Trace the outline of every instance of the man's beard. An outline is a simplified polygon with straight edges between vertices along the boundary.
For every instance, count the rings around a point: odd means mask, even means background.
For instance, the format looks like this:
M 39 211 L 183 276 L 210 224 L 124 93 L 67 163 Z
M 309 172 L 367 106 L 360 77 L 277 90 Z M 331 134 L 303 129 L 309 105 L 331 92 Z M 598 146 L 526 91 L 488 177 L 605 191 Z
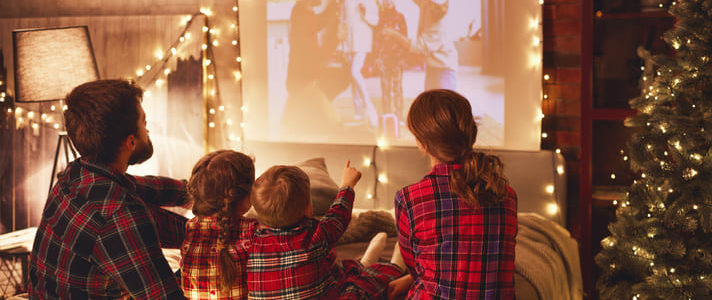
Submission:
M 153 151 L 153 146 L 149 136 L 147 138 L 147 143 L 142 142 L 144 141 L 138 140 L 137 146 L 134 151 L 129 158 L 128 164 L 131 165 L 138 164 L 142 163 L 152 157 Z

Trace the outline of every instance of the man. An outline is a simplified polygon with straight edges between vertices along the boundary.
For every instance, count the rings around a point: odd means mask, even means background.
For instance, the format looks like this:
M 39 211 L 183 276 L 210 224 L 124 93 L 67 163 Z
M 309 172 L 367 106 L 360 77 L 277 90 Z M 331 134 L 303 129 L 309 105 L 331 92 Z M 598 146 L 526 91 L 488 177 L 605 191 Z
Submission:
M 176 248 L 182 243 L 186 219 L 161 209 L 160 206 L 187 205 L 185 186 L 183 182 L 161 177 L 135 177 L 125 173 L 129 165 L 141 163 L 152 156 L 153 147 L 146 128 L 145 114 L 141 105 L 143 89 L 125 80 L 100 80 L 83 84 L 73 89 L 66 99 L 67 109 L 64 114 L 69 137 L 82 157 L 70 163 L 58 176 L 58 180 L 48 196 L 30 257 L 30 276 L 29 294 L 31 299 L 84 299 L 91 298 L 180 299 L 184 297 L 179 284 L 161 251 L 161 247 Z

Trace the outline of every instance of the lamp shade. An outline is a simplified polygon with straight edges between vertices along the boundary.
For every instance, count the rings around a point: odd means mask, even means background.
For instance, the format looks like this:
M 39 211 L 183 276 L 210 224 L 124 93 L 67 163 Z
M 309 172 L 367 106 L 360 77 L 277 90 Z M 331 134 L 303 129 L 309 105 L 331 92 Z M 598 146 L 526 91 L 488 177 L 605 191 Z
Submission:
M 53 101 L 63 99 L 75 87 L 81 84 L 99 79 L 99 76 L 87 27 L 82 25 L 75 27 L 49 28 L 20 30 L 13 31 L 15 89 L 15 102 L 34 102 Z

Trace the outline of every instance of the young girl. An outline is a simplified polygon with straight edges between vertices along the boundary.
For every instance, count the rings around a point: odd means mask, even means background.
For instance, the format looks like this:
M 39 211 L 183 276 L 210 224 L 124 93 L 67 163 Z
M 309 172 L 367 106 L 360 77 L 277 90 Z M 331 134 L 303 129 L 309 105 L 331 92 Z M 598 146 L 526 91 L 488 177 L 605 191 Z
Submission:
M 181 275 L 182 287 L 186 297 L 190 299 L 247 299 L 246 279 L 246 256 L 240 256 L 235 249 L 240 248 L 241 235 L 252 232 L 258 221 L 241 218 L 250 207 L 249 195 L 255 179 L 254 161 L 244 154 L 229 150 L 220 150 L 208 154 L 198 161 L 194 167 L 187 188 L 189 196 L 194 200 L 193 213 L 197 216 L 187 222 L 185 238 L 181 250 Z
M 389 298 L 402 297 L 407 290 L 407 299 L 512 299 L 514 295 L 513 277 L 515 252 L 515 238 L 517 231 L 516 197 L 502 173 L 502 163 L 497 157 L 473 151 L 477 130 L 469 102 L 462 96 L 450 90 L 431 90 L 420 94 L 411 105 L 407 118 L 408 127 L 415 137 L 420 148 L 431 160 L 432 170 L 420 181 L 397 192 L 395 201 L 396 221 L 398 227 L 400 249 L 410 274 L 389 283 Z

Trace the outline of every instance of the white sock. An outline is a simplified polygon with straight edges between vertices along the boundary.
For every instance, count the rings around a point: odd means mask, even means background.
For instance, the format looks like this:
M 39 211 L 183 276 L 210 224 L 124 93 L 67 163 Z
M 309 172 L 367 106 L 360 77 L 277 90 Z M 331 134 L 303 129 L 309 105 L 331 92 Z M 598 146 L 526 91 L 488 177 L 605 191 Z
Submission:
M 394 248 L 391 260 L 390 262 L 393 264 L 397 265 L 401 270 L 405 272 L 406 270 L 406 266 L 402 256 L 398 242 L 396 242 Z
M 361 259 L 362 264 L 367 267 L 373 264 L 378 261 L 378 259 L 386 244 L 387 234 L 384 232 L 380 232 L 373 237 L 364 253 L 363 257 Z

